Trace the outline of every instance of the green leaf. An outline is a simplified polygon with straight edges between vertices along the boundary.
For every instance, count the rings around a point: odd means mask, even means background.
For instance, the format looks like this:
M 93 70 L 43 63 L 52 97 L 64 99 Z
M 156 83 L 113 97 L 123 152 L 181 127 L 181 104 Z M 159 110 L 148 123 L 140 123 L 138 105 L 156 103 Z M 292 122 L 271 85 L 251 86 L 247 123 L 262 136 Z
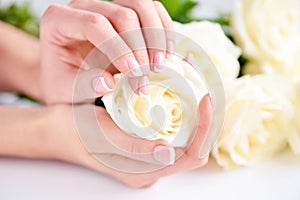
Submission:
M 23 30 L 28 33 L 37 37 L 39 36 L 39 21 L 37 17 L 33 15 L 30 9 L 30 2 L 26 2 L 21 4 L 13 3 L 9 5 L 10 6 L 0 8 L 0 20 L 10 24 L 19 28 Z
M 198 19 L 196 19 L 191 16 L 191 12 L 193 9 L 198 3 L 192 0 L 161 0 L 159 1 L 163 4 L 173 20 L 183 23 L 187 23 Z

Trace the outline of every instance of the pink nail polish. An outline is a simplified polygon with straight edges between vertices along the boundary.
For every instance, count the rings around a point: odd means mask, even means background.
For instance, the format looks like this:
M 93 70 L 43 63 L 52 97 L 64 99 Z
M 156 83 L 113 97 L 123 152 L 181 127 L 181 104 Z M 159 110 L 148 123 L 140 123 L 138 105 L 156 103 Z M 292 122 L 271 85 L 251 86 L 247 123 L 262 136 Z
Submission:
M 154 57 L 153 66 L 154 64 L 154 71 L 156 72 L 160 72 L 163 67 L 162 64 L 163 66 L 164 61 L 165 57 L 164 59 L 164 54 L 161 52 L 157 52 Z
M 134 76 L 138 77 L 143 75 L 143 73 L 138 63 L 134 57 L 129 57 L 127 61 L 128 65 L 129 68 L 131 72 Z
M 160 146 L 156 146 L 154 150 L 154 156 L 155 160 L 156 160 L 161 163 L 167 165 L 173 165 L 175 161 L 175 151 L 173 147 Z
M 104 93 L 112 91 L 112 88 L 109 87 L 104 78 L 105 77 L 97 77 L 95 78 L 94 78 L 92 82 L 94 91 L 98 93 Z
M 145 95 L 149 95 L 149 78 L 148 76 L 144 76 L 144 78 L 143 76 L 139 83 L 139 95 L 143 96 Z

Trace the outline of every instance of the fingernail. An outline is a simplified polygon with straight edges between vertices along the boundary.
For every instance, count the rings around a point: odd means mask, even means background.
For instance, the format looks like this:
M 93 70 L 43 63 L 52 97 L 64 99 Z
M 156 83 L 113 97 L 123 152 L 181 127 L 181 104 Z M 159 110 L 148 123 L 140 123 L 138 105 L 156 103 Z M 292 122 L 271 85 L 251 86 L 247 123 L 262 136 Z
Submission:
M 156 146 L 154 150 L 154 156 L 155 160 L 163 164 L 168 165 L 173 165 L 175 161 L 175 152 L 174 148 L 170 147 L 162 146 Z
M 149 77 L 147 76 L 143 76 L 145 77 L 142 77 L 139 83 L 139 95 L 144 97 L 149 95 Z
M 129 68 L 134 76 L 138 77 L 143 75 L 143 73 L 138 63 L 134 57 L 129 57 L 127 61 Z
M 156 72 L 160 72 L 163 67 L 162 65 L 164 62 L 164 54 L 161 52 L 159 52 L 155 54 L 153 64 L 154 62 L 154 71 Z
M 108 92 L 112 91 L 112 88 L 109 87 L 104 78 L 105 77 L 97 77 L 93 79 L 93 88 L 95 92 L 99 93 Z
M 173 41 L 168 41 L 167 46 L 167 50 L 169 54 L 172 54 L 175 50 L 175 46 Z

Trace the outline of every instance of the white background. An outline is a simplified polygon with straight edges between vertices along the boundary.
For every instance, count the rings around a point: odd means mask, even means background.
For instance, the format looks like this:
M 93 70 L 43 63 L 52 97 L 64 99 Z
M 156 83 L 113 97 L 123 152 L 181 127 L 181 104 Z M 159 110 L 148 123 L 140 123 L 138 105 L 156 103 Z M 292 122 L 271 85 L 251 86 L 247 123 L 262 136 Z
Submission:
M 195 199 L 204 200 L 208 199 L 225 200 L 246 199 L 299 200 L 300 198 L 300 157 L 293 156 L 288 151 L 272 160 L 264 162 L 259 165 L 230 172 L 224 172 L 211 160 L 208 165 L 201 169 L 164 178 L 151 188 L 142 190 L 137 190 L 131 189 L 112 179 L 99 173 L 77 166 L 61 162 L 41 160 L 43 161 L 9 158 L 0 158 L 0 200 L 13 200 L 17 199 L 34 200 L 53 200 L 68 199 L 72 200 L 131 199 L 143 200 L 164 199 Z M 196 10 L 195 14 L 199 16 L 212 17 L 216 16 L 216 11 L 228 11 L 231 9 L 233 0 L 202 0 L 202 7 Z M 66 4 L 69 1 L 63 0 L 48 1 L 35 0 L 33 4 L 33 9 L 39 17 L 49 4 L 54 2 Z M 0 97 L 0 102 L 12 103 L 18 101 L 15 97 L 8 94 L 2 94 Z M 7 0 L 0 0 L 4 4 L 12 1 Z

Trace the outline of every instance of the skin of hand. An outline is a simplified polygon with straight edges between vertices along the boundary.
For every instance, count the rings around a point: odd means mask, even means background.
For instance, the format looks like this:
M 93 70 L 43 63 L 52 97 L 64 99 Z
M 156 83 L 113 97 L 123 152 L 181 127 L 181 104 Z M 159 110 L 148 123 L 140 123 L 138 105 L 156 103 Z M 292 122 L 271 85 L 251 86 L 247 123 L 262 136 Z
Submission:
M 150 70 L 157 72 L 165 60 L 166 49 L 172 47 L 172 40 L 164 30 L 170 30 L 173 28 L 172 21 L 167 12 L 160 2 L 149 0 L 138 1 L 124 0 L 120 0 L 112 2 L 107 2 L 95 0 L 74 0 L 67 6 L 53 4 L 47 9 L 42 18 L 40 35 L 41 45 L 41 73 L 40 80 L 42 96 L 46 103 L 50 104 L 55 103 L 72 103 L 73 90 L 78 74 L 86 80 L 79 87 L 88 90 L 81 98 L 75 100 L 83 102 L 96 96 L 100 96 L 112 90 L 115 84 L 112 75 L 114 72 L 118 71 L 132 75 L 131 87 L 138 94 L 147 94 L 149 91 L 148 87 L 144 87 L 149 81 L 148 74 Z M 105 58 L 96 66 L 92 66 L 94 69 L 93 73 L 88 73 L 86 69 L 81 67 L 87 57 L 93 49 L 97 49 Z M 161 30 L 160 34 L 154 35 L 154 32 L 149 31 L 145 32 L 140 28 L 149 28 Z M 166 48 L 163 49 L 147 48 L 150 46 L 160 45 L 164 43 Z M 135 30 L 134 36 L 126 37 L 126 34 L 121 34 Z M 134 49 L 137 41 L 145 48 L 139 49 Z M 150 62 L 150 68 L 146 67 L 140 68 L 140 66 L 147 66 Z M 106 62 L 113 64 L 107 68 Z M 106 45 L 105 41 L 113 41 Z M 123 52 L 127 52 L 126 54 L 119 56 Z
M 39 60 L 40 61 L 39 47 L 39 43 L 37 39 L 12 26 L 7 24 L 0 21 L 0 35 L 6 37 L 0 37 L 0 91 L 12 91 L 24 94 L 39 100 L 42 100 L 41 97 L 38 81 L 40 74 Z
M 113 169 L 102 164 L 93 157 L 84 147 L 78 136 L 78 133 L 74 132 L 75 125 L 73 119 L 66 123 L 64 119 L 66 116 L 59 112 L 68 113 L 69 119 L 72 118 L 72 112 L 68 106 L 58 110 L 55 117 L 53 118 L 54 124 L 49 127 L 61 127 L 63 132 L 57 132 L 56 148 L 61 152 L 65 152 L 65 155 L 59 159 L 70 161 L 104 173 L 132 187 L 141 188 L 150 186 L 163 177 L 193 169 L 198 168 L 206 164 L 208 158 L 199 158 L 200 151 L 207 133 L 210 127 L 212 116 L 212 105 L 209 95 L 206 95 L 199 104 L 199 124 L 192 142 L 186 149 L 180 148 L 175 149 L 176 155 L 181 156 L 176 158 L 174 164 L 168 165 L 162 165 L 162 168 L 152 172 L 144 173 L 127 173 Z M 122 165 L 133 166 L 137 169 L 152 166 L 154 167 L 159 163 L 155 162 L 155 147 L 168 144 L 162 140 L 152 141 L 147 141 L 143 139 L 132 137 L 125 134 L 115 125 L 106 111 L 102 108 L 96 108 L 96 114 L 100 124 L 103 120 L 103 126 L 108 128 L 109 133 L 107 135 L 114 144 L 122 149 L 136 154 L 145 153 L 149 153 L 154 158 L 147 158 L 147 160 L 137 160 L 134 156 L 130 157 L 112 152 L 103 152 L 100 157 L 114 159 L 119 163 L 122 163 Z M 161 150 L 162 156 L 165 156 L 165 159 L 170 159 L 170 155 L 162 151 Z M 62 130 L 59 128 L 55 128 L 54 132 Z M 63 135 L 61 139 L 59 135 Z M 126 143 L 122 142 L 126 139 Z M 69 124 L 69 127 L 64 125 Z
M 30 108 L 0 107 L 0 120 L 1 124 L 0 141 L 0 155 L 33 158 L 42 158 L 57 159 L 81 165 L 98 171 L 114 178 L 134 188 L 142 188 L 151 186 L 161 178 L 167 176 L 177 173 L 198 168 L 206 164 L 208 157 L 199 159 L 199 154 L 205 138 L 210 126 L 212 115 L 212 104 L 208 94 L 202 100 L 199 106 L 200 122 L 197 128 L 192 142 L 186 149 L 176 148 L 175 151 L 178 156 L 173 164 L 167 165 L 161 165 L 161 168 L 147 173 L 130 173 L 117 170 L 107 166 L 96 160 L 94 156 L 89 152 L 79 136 L 76 127 L 73 117 L 74 109 L 94 109 L 99 122 L 103 125 L 106 135 L 113 144 L 119 146 L 122 150 L 136 154 L 147 153 L 153 157 L 147 160 L 135 159 L 134 156 L 129 157 L 122 153 L 117 154 L 113 151 L 104 149 L 101 153 L 100 157 L 107 158 L 127 166 L 133 166 L 137 169 L 153 165 L 155 168 L 159 162 L 155 162 L 155 157 L 160 156 L 170 160 L 170 155 L 163 151 L 155 152 L 155 148 L 167 145 L 165 141 L 161 140 L 153 141 L 148 141 L 125 134 L 117 127 L 103 108 L 90 105 L 78 105 L 73 107 L 69 105 L 62 105 L 42 106 Z M 83 117 L 88 121 L 92 116 L 87 115 Z M 99 145 L 103 142 L 99 140 Z
M 87 1 L 77 0 L 66 6 L 52 5 L 46 12 L 42 20 L 41 29 L 41 45 L 36 39 L 32 38 L 9 26 L 0 23 L 0 31 L 12 39 L 0 40 L 1 61 L 0 66 L 1 74 L 0 85 L 2 90 L 14 91 L 23 93 L 48 103 L 55 103 L 60 102 L 71 103 L 74 82 L 84 59 L 91 50 L 104 40 L 114 37 L 118 38 L 118 34 L 127 29 L 132 30 L 141 27 L 152 27 L 169 29 L 171 25 L 171 20 L 162 6 L 158 2 L 146 1 L 117 1 L 111 3 L 96 1 Z M 188 149 L 175 149 L 177 155 L 184 153 L 175 163 L 155 172 L 140 174 L 127 173 L 115 170 L 100 163 L 87 151 L 79 138 L 73 118 L 73 112 L 77 109 L 95 109 L 92 105 L 78 105 L 73 107 L 69 105 L 55 105 L 30 108 L 0 107 L 0 121 L 1 125 L 0 140 L 0 155 L 34 158 L 42 158 L 59 159 L 88 167 L 113 177 L 130 186 L 139 188 L 150 186 L 162 177 L 203 166 L 208 160 L 198 158 L 199 153 L 211 120 L 211 103 L 207 95 L 200 104 L 201 120 L 195 138 Z M 107 136 L 117 145 L 129 152 L 136 153 L 151 153 L 152 157 L 149 157 L 145 160 L 123 153 L 118 154 L 111 150 L 103 153 L 103 157 L 107 157 L 139 167 L 157 165 L 159 161 L 171 161 L 170 152 L 166 151 L 154 151 L 157 147 L 166 149 L 168 145 L 165 141 L 147 141 L 128 136 L 118 129 L 104 109 L 95 107 L 98 118 L 106 129 Z M 106 71 L 100 67 L 97 75 L 87 75 L 88 84 L 83 86 L 88 89 L 92 89 L 100 96 L 108 92 L 107 88 L 114 88 L 112 74 L 116 69 L 124 73 L 134 70 L 132 63 L 138 62 L 139 66 L 151 62 L 150 70 L 154 71 L 164 59 L 165 52 L 151 49 L 134 51 L 113 61 L 114 67 Z M 120 37 L 120 44 L 131 50 L 130 43 Z M 143 71 L 143 75 L 136 77 L 138 84 L 147 76 L 147 72 Z M 108 11 L 118 13 L 119 17 L 109 16 L 101 11 Z M 141 31 L 146 46 L 153 37 L 145 37 Z M 16 47 L 20 47 L 21 54 L 15 54 Z M 171 46 L 166 35 L 167 47 Z M 147 93 L 146 89 L 140 88 L 142 92 Z M 141 15 L 145 11 L 145 20 Z M 40 48 L 42 53 L 40 62 Z M 109 59 L 110 55 L 104 53 Z M 88 121 L 90 116 L 86 116 Z

